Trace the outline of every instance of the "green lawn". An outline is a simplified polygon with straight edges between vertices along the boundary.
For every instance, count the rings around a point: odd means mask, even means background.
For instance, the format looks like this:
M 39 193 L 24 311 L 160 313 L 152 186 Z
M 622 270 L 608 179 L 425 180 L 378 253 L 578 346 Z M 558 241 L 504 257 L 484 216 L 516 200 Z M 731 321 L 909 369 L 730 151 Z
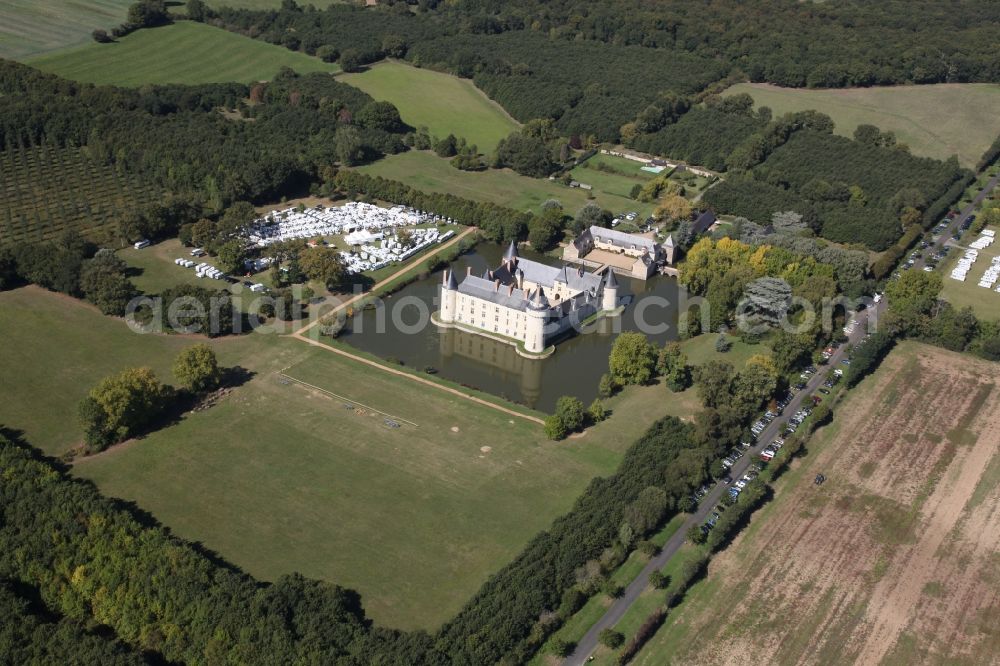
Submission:
M 184 21 L 158 28 L 139 30 L 111 44 L 90 43 L 83 46 L 33 59 L 28 62 L 39 69 L 78 81 L 126 86 L 173 83 L 196 84 L 219 82 L 247 82 L 270 79 L 285 65 L 300 73 L 337 71 L 338 67 L 310 56 L 203 24 Z
M 1000 100 L 1000 84 L 948 84 L 820 90 L 782 88 L 766 84 L 743 83 L 729 88 L 725 94 L 750 93 L 757 104 L 770 107 L 776 116 L 786 112 L 813 109 L 831 115 L 836 125 L 835 132 L 850 137 L 858 124 L 872 124 L 895 133 L 899 141 L 908 144 L 914 154 L 944 159 L 955 153 L 963 166 L 973 166 L 1000 131 L 1000 114 L 996 113 Z
M 597 203 L 615 213 L 644 210 L 637 202 L 628 198 L 602 192 L 587 192 L 580 189 L 567 187 L 558 182 L 522 176 L 508 169 L 479 172 L 461 171 L 451 166 L 447 160 L 425 151 L 411 151 L 390 156 L 358 169 L 362 172 L 402 182 L 422 191 L 447 193 L 477 201 L 488 201 L 518 210 L 539 210 L 542 203 L 549 199 L 556 199 L 561 202 L 567 213 L 573 215 L 589 200 L 587 195 L 592 195 Z
M 593 476 L 613 471 L 626 447 L 667 407 L 662 386 L 628 390 L 608 402 L 614 416 L 583 435 L 557 444 L 545 440 L 538 425 L 446 393 L 429 389 L 293 339 L 259 334 L 211 341 L 225 366 L 240 365 L 255 374 L 217 405 L 134 442 L 75 464 L 75 474 L 94 480 L 104 493 L 135 502 L 184 538 L 197 541 L 254 575 L 267 580 L 294 571 L 357 588 L 370 615 L 378 622 L 405 628 L 435 627 L 456 613 L 487 577 L 509 561 L 532 536 L 566 511 Z M 0 326 L 7 336 L 0 357 L 8 380 L 0 384 L 0 424 L 23 431 L 31 443 L 56 456 L 81 439 L 75 417 L 77 403 L 99 378 L 128 366 L 148 364 L 167 382 L 172 358 L 196 339 L 132 334 L 121 321 L 104 317 L 83 303 L 32 287 L 0 293 Z M 335 397 L 283 379 L 280 372 L 344 397 Z M 383 412 L 397 419 L 400 429 L 386 427 Z M 348 401 L 361 409 L 343 408 Z
M 15 59 L 28 58 L 76 46 L 92 43 L 91 32 L 95 29 L 109 30 L 125 21 L 128 8 L 135 0 L 4 0 L 0 5 L 0 57 Z M 282 0 L 210 0 L 207 4 L 215 9 L 224 6 L 259 10 L 279 8 Z M 173 14 L 183 15 L 185 11 L 184 2 L 169 2 L 168 7 Z M 308 4 L 321 8 L 347 0 L 311 0 Z
M 731 363 L 738 371 L 751 356 L 758 354 L 769 355 L 771 350 L 766 340 L 753 346 L 743 342 L 737 337 L 731 335 L 726 337 L 732 346 L 726 353 L 717 351 L 715 345 L 720 335 L 713 333 L 705 333 L 681 342 L 682 350 L 687 356 L 690 365 L 701 365 L 712 360 L 719 360 Z
M 109 29 L 123 22 L 132 0 L 87 0 L 83 2 L 73 2 L 65 0 L 4 0 L 0 5 L 0 57 L 19 59 L 91 42 L 90 32 L 98 28 Z
M 339 79 L 361 89 L 376 99 L 390 101 L 399 109 L 402 119 L 413 127 L 427 127 L 432 136 L 442 138 L 451 133 L 474 144 L 484 153 L 492 153 L 500 139 L 517 129 L 518 125 L 501 107 L 488 98 L 468 80 L 398 62 L 385 62 L 374 65 L 365 72 L 339 75 Z
M 943 283 L 942 298 L 957 308 L 971 307 L 979 318 L 988 321 L 1000 320 L 1000 294 L 991 289 L 978 286 L 979 280 L 990 265 L 993 258 L 1000 255 L 1000 244 L 996 243 L 979 252 L 978 258 L 967 275 L 965 283 L 950 277 L 951 269 L 964 253 L 962 248 L 952 248 L 948 256 L 938 269 L 941 274 Z M 978 234 L 967 233 L 960 242 L 966 244 L 977 238 Z M 990 227 L 999 233 L 1000 229 Z

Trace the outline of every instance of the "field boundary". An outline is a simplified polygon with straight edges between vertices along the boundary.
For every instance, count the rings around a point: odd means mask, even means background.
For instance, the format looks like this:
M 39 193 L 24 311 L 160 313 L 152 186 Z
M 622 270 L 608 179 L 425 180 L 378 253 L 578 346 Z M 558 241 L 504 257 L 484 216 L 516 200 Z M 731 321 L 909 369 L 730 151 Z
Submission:
M 394 421 L 401 422 L 419 428 L 419 424 L 367 405 L 361 402 L 314 385 L 287 374 L 284 370 L 277 373 L 278 376 L 300 385 L 327 395 L 345 403 L 351 403 L 352 407 L 361 407 L 369 411 L 377 413 L 386 417 Z

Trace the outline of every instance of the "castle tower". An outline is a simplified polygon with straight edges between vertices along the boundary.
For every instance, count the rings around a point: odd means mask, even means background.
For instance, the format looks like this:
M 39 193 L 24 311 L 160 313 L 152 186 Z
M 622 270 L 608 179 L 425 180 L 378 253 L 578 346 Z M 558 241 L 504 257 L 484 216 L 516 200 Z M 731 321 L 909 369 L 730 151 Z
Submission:
M 617 305 L 617 299 L 618 283 L 613 269 L 609 266 L 607 272 L 604 284 L 603 291 L 602 309 L 605 311 L 612 311 L 616 309 Z
M 440 295 L 440 302 L 439 317 L 442 323 L 454 323 L 455 317 L 458 285 L 453 271 L 450 267 L 444 271 Z
M 548 312 L 550 305 L 540 285 L 530 299 L 527 308 L 526 334 L 524 342 L 526 351 L 537 354 L 542 352 L 545 348 L 545 328 L 548 318 Z

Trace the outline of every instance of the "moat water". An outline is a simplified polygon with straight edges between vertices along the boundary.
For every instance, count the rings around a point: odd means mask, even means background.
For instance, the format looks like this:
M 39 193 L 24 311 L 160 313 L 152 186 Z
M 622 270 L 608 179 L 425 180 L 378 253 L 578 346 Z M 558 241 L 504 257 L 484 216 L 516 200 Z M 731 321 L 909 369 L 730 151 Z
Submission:
M 673 277 L 657 276 L 647 281 L 635 280 L 619 276 L 619 295 L 627 304 L 621 316 L 601 319 L 586 332 L 577 334 L 558 343 L 554 354 L 542 360 L 523 358 L 511 345 L 454 329 L 441 328 L 427 321 L 419 311 L 436 312 L 442 275 L 440 271 L 411 284 L 385 299 L 383 308 L 363 310 L 350 320 L 340 337 L 341 341 L 383 358 L 395 359 L 414 369 L 434 368 L 441 377 L 550 413 L 561 395 L 575 395 L 587 404 L 597 396 L 600 377 L 608 370 L 608 359 L 614 339 L 620 331 L 642 330 L 658 345 L 677 338 L 678 286 Z M 498 245 L 482 243 L 473 251 L 459 258 L 453 266 L 460 281 L 469 266 L 476 275 L 499 264 L 504 250 Z M 561 261 L 521 249 L 522 257 L 553 265 L 563 265 Z

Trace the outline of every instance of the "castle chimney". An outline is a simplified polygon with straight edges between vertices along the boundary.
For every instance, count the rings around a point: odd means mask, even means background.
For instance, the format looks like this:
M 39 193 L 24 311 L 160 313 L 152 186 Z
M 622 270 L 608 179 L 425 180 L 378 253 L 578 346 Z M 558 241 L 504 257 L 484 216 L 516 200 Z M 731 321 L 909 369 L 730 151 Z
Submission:
M 497 279 L 495 281 L 495 291 L 498 292 L 501 284 L 501 280 Z
M 512 296 L 515 286 L 512 282 L 511 285 L 509 287 L 509 296 Z
M 467 277 L 470 276 L 471 276 L 472 267 L 471 266 L 467 266 Z

